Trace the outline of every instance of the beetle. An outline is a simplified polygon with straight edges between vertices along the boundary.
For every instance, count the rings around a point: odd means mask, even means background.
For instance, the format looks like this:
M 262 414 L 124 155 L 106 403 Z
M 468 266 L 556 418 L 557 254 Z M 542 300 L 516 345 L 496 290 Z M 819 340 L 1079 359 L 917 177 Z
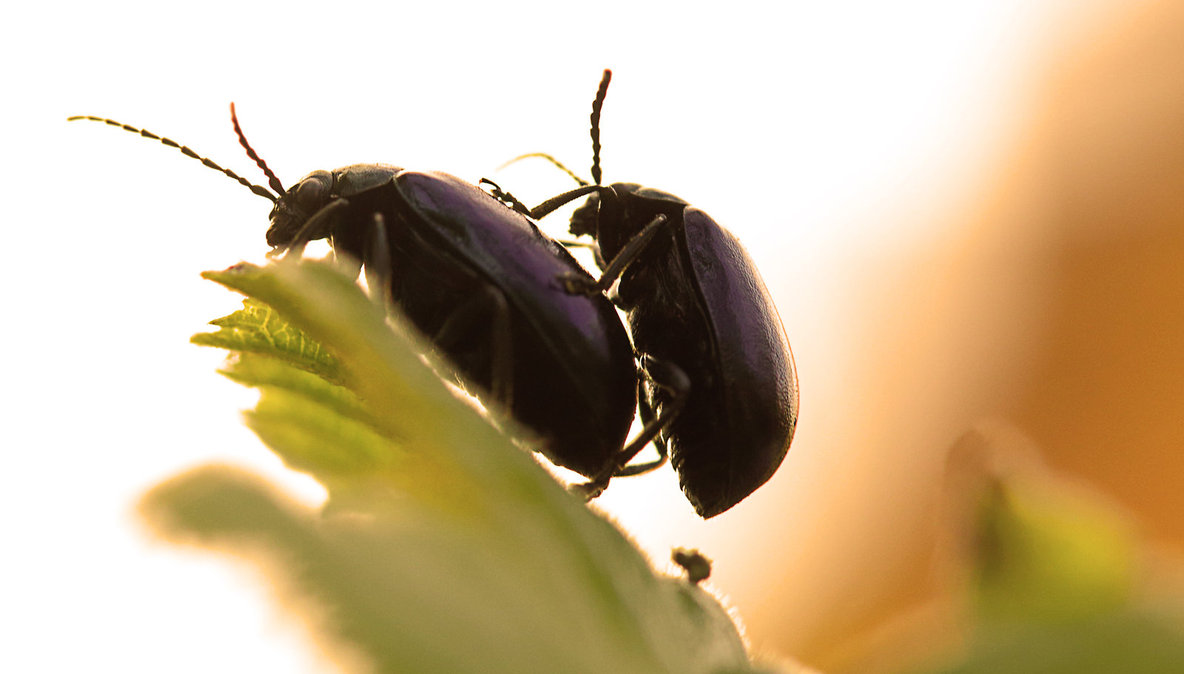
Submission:
M 507 203 L 537 220 L 579 197 L 588 197 L 571 215 L 570 234 L 593 237 L 597 262 L 604 274 L 592 284 L 582 275 L 565 273 L 562 280 L 572 293 L 601 294 L 615 286 L 615 300 L 625 313 L 635 349 L 646 356 L 646 364 L 684 373 L 690 392 L 648 384 L 639 399 L 643 418 L 657 418 L 666 425 L 654 444 L 668 454 L 686 496 L 700 516 L 708 519 L 731 508 L 770 479 L 787 454 L 798 421 L 799 393 L 796 369 L 780 316 L 753 261 L 737 239 L 705 213 L 673 194 L 631 183 L 602 184 L 599 122 L 612 71 L 605 70 L 595 98 L 590 119 L 593 145 L 592 184 L 581 179 L 548 154 L 535 153 L 516 158 L 543 157 L 576 179 L 582 185 L 527 210 L 510 195 L 502 195 Z
M 588 275 L 565 247 L 542 233 L 528 217 L 507 207 L 486 192 L 445 173 L 412 171 L 384 164 L 357 164 L 330 171 L 314 171 L 287 190 L 245 139 L 231 103 L 231 117 L 239 142 L 267 177 L 271 190 L 254 184 L 173 140 L 113 120 L 88 116 L 70 117 L 105 123 L 166 144 L 230 177 L 274 203 L 266 238 L 274 253 L 288 251 L 298 256 L 308 241 L 328 238 L 335 255 L 357 273 L 363 267 L 389 293 L 388 298 L 428 338 L 455 370 L 458 382 L 484 402 L 493 402 L 537 436 L 534 448 L 554 463 L 601 482 L 611 476 L 637 474 L 657 465 L 625 465 L 661 428 L 649 423 L 633 441 L 625 442 L 636 412 L 639 367 L 616 308 L 603 296 L 571 294 L 558 279 Z M 599 492 L 583 490 L 589 498 Z

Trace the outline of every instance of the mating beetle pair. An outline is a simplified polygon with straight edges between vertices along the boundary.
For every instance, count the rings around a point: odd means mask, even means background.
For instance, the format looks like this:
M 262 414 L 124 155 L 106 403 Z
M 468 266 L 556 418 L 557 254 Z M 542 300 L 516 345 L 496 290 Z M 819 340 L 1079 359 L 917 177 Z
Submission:
M 116 126 L 171 145 L 275 202 L 266 241 L 275 248 L 300 250 L 308 241 L 327 237 L 339 258 L 355 260 L 389 290 L 391 300 L 435 345 L 478 396 L 493 401 L 538 436 L 538 450 L 554 462 L 592 479 L 584 488 L 594 496 L 615 476 L 639 473 L 658 464 L 625 465 L 665 428 L 656 443 L 664 456 L 668 449 L 687 495 L 701 517 L 713 517 L 741 500 L 771 477 L 788 448 L 798 412 L 796 378 L 780 321 L 749 259 L 735 241 L 704 214 L 663 193 L 622 184 L 600 187 L 598 119 L 608 82 L 607 70 L 593 108 L 594 184 L 559 196 L 532 212 L 537 218 L 578 197 L 592 195 L 573 217 L 573 234 L 595 234 L 601 251 L 614 259 L 600 282 L 592 278 L 561 245 L 540 232 L 518 203 L 512 209 L 478 188 L 443 173 L 419 173 L 384 165 L 360 165 L 312 173 L 287 190 L 248 144 L 231 110 L 238 140 L 267 176 L 275 195 L 166 138 L 107 119 L 76 116 Z M 619 302 L 627 311 L 638 361 L 613 306 L 601 291 L 620 275 Z M 627 444 L 626 437 L 639 401 L 644 430 Z

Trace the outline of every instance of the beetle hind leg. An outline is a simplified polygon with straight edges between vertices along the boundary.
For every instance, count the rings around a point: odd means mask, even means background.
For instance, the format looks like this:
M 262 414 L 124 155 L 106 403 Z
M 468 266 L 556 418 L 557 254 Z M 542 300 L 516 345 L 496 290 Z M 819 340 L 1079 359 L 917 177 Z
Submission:
M 657 459 L 639 463 L 631 463 L 621 468 L 613 477 L 624 477 L 644 474 L 659 468 L 668 461 L 668 453 L 665 440 L 661 432 L 652 437 L 652 442 L 659 455 Z M 639 415 L 644 428 L 654 426 L 656 418 L 653 408 L 644 394 L 643 387 L 643 378 L 639 378 L 638 386 Z M 662 421 L 660 425 L 660 430 L 664 430 L 669 421 Z
M 670 401 L 656 417 L 652 408 L 646 409 L 648 404 L 642 403 L 643 421 L 649 417 L 638 436 L 627 443 L 591 481 L 571 486 L 572 490 L 589 500 L 600 495 L 613 477 L 638 475 L 655 469 L 665 462 L 667 453 L 664 441 L 658 435 L 677 418 L 687 400 L 692 384 L 685 372 L 678 365 L 643 355 L 640 370 L 641 375 L 670 395 Z M 655 463 L 651 462 L 629 466 L 629 462 L 652 440 L 662 457 Z

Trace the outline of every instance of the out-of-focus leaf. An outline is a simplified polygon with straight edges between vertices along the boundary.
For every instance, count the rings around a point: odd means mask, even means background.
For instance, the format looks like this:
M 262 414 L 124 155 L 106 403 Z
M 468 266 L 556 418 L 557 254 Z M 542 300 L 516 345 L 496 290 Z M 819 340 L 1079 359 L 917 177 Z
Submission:
M 1037 621 L 1056 622 L 1108 614 L 1128 603 L 1136 572 L 1136 542 L 1128 523 L 1102 504 L 1052 480 L 1014 478 L 998 482 L 986 493 L 981 511 L 977 551 L 977 607 L 982 623 L 990 625 Z
M 1069 623 L 1030 623 L 1021 628 L 1016 627 L 1007 635 L 999 633 L 979 641 L 965 661 L 955 666 L 938 670 L 943 674 L 1163 674 L 1184 672 L 1184 638 L 1181 634 L 1179 619 L 1160 613 L 1130 610 Z
M 972 635 L 958 663 L 928 670 L 929 674 L 1114 674 L 1155 674 L 1184 671 L 1184 626 L 1179 609 L 1169 610 L 1166 604 L 1154 606 L 1136 592 L 1140 571 L 1140 546 L 1131 524 L 1116 507 L 1082 487 L 1035 465 L 1019 463 L 1007 470 L 999 470 L 971 491 L 980 499 L 970 562 L 973 569 L 969 598 L 973 616 Z
M 286 570 L 289 586 L 326 609 L 316 622 L 369 656 L 377 671 L 442 672 L 707 672 L 753 672 L 734 624 L 712 596 L 683 580 L 659 576 L 621 533 L 568 492 L 467 402 L 459 399 L 421 359 L 424 346 L 406 330 L 388 325 L 387 316 L 348 279 L 326 264 L 284 262 L 263 268 L 244 265 L 206 276 L 264 303 L 333 354 L 342 385 L 304 380 L 306 373 L 240 356 L 226 374 L 262 390 L 260 405 L 247 418 L 260 437 L 291 465 L 308 472 L 328 487 L 331 508 L 318 512 L 294 504 L 253 477 L 225 469 L 200 469 L 159 486 L 144 499 L 142 510 L 161 536 L 229 550 Z

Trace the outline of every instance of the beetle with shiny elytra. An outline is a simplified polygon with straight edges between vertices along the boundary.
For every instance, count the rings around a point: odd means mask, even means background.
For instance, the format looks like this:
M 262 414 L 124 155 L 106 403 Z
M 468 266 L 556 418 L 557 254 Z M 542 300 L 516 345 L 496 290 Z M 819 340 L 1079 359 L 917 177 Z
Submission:
M 570 231 L 574 236 L 593 236 L 602 277 L 594 283 L 581 274 L 565 274 L 564 281 L 572 292 L 600 294 L 616 285 L 615 300 L 625 312 L 635 349 L 646 357 L 643 365 L 661 364 L 666 379 L 681 371 L 689 383 L 689 394 L 647 384 L 640 400 L 642 418 L 669 422 L 654 443 L 669 455 L 686 497 L 705 519 L 726 511 L 768 481 L 783 461 L 797 425 L 799 397 L 795 365 L 779 314 L 752 260 L 735 237 L 700 210 L 672 194 L 631 183 L 601 184 L 599 121 L 612 71 L 605 70 L 593 104 L 590 127 L 593 144 L 592 184 L 585 182 L 548 154 L 535 153 L 516 158 L 543 157 L 576 179 L 582 185 L 528 209 L 508 193 L 494 193 L 511 206 L 537 219 L 582 196 L 588 198 L 571 216 Z
M 358 164 L 330 171 L 315 171 L 287 190 L 245 140 L 231 104 L 231 116 L 240 144 L 266 175 L 272 191 L 252 183 L 175 141 L 116 121 L 90 116 L 70 117 L 106 123 L 166 144 L 236 180 L 274 203 L 266 240 L 275 250 L 299 253 L 309 240 L 328 239 L 338 260 L 353 264 L 355 274 L 364 265 L 372 284 L 389 290 L 389 299 L 437 347 L 457 373 L 459 382 L 483 400 L 494 403 L 538 437 L 533 447 L 554 463 L 593 479 L 599 488 L 610 477 L 640 473 L 659 464 L 623 465 L 660 430 L 661 421 L 649 422 L 632 442 L 625 442 L 637 408 L 638 365 L 616 310 L 603 296 L 568 293 L 557 278 L 590 277 L 563 246 L 541 233 L 532 222 L 477 187 L 440 172 L 421 173 L 381 164 Z M 646 376 L 661 378 L 660 367 L 645 367 Z

